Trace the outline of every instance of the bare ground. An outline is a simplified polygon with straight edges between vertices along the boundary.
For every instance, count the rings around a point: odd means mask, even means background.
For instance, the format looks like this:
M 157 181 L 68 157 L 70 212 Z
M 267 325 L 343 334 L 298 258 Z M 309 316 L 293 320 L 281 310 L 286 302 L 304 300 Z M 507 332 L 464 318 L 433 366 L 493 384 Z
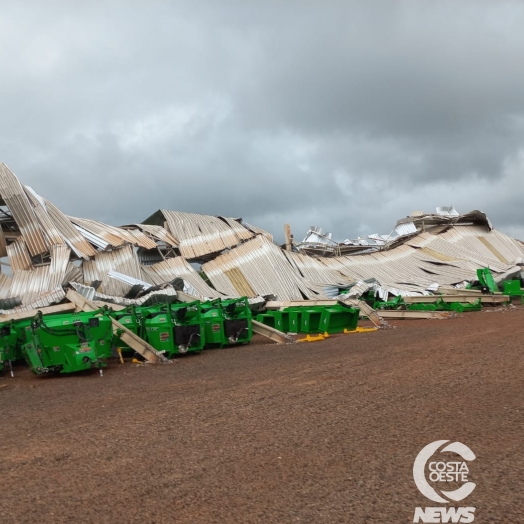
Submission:
M 370 333 L 335 336 L 323 342 L 276 346 L 258 339 L 250 346 L 206 351 L 201 355 L 183 357 L 167 367 L 112 363 L 101 379 L 97 372 L 72 376 L 38 377 L 19 367 L 15 378 L 0 378 L 0 523 L 282 523 L 412 523 L 415 507 L 439 506 L 420 495 L 412 479 L 413 462 L 420 449 L 432 441 L 444 439 L 463 441 L 475 452 L 477 459 L 470 463 L 470 477 L 478 486 L 463 505 L 476 507 L 475 522 L 524 523 L 524 308 L 514 310 L 472 313 L 448 320 L 395 321 L 396 328 Z

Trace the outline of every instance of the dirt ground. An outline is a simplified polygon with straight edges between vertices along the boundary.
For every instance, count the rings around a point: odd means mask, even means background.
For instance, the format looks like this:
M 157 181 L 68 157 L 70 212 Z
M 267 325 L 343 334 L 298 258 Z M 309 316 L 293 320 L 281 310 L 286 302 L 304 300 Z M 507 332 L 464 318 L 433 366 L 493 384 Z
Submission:
M 111 363 L 101 379 L 97 372 L 59 377 L 38 377 L 19 367 L 14 378 L 0 378 L 0 523 L 346 523 L 412 523 L 416 507 L 440 506 L 424 498 L 415 486 L 412 473 L 414 459 L 423 447 L 436 440 L 461 441 L 475 452 L 469 477 L 478 487 L 461 505 L 476 508 L 474 523 L 524 523 L 524 308 L 510 310 L 470 313 L 449 320 L 416 320 L 389 322 L 397 327 L 364 334 L 339 335 L 322 342 L 278 346 L 258 338 L 251 346 L 206 351 L 162 366 Z

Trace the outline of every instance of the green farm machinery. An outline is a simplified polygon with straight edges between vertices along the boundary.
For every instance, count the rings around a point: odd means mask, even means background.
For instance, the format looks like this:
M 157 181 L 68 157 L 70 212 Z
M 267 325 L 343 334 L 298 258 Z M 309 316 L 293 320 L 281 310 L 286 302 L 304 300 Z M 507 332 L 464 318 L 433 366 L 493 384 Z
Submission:
M 330 306 L 299 306 L 286 308 L 281 311 L 277 310 L 269 310 L 262 314 L 257 315 L 256 320 L 269 326 L 284 332 L 311 334 L 316 333 L 326 333 L 331 334 L 352 331 L 356 330 L 360 309 L 342 304 L 334 304 Z
M 202 326 L 201 317 L 201 304 L 199 300 L 189 303 L 182 303 L 164 304 L 151 309 L 144 313 L 144 323 L 147 342 L 157 350 L 163 352 L 168 359 L 176 355 L 191 352 L 201 352 L 205 345 L 205 331 Z
M 31 370 L 38 375 L 50 372 L 71 373 L 94 368 L 102 369 L 106 365 L 103 360 L 111 356 L 112 324 L 106 310 L 50 316 L 43 317 L 41 313 L 31 320 L 30 325 L 24 328 L 25 342 L 22 346 L 22 353 Z

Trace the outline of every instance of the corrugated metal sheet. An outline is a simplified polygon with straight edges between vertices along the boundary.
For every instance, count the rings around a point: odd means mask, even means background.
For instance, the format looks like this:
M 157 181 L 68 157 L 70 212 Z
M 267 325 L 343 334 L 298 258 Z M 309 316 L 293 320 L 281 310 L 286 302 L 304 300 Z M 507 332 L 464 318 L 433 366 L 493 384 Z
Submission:
M 417 229 L 414 223 L 412 222 L 407 222 L 405 223 L 399 224 L 396 226 L 394 231 L 400 236 L 403 236 L 412 234 L 416 233 Z
M 51 247 L 51 263 L 49 269 L 49 281 L 48 288 L 53 289 L 61 285 L 68 270 L 71 251 L 65 244 L 57 245 Z
M 34 256 L 45 253 L 48 249 L 40 228 L 38 220 L 21 184 L 13 173 L 3 162 L 0 166 L 0 194 L 11 212 L 23 236 L 31 255 Z
M 235 220 L 215 217 L 211 216 L 165 210 L 160 210 L 166 219 L 169 232 L 179 241 L 179 249 L 183 257 L 190 259 L 196 259 L 214 253 L 218 253 L 228 248 L 238 245 L 241 240 L 255 236 Z
M 169 286 L 161 290 L 156 290 L 137 299 L 128 299 L 121 297 L 108 295 L 97 292 L 94 288 L 77 283 L 71 281 L 71 286 L 86 299 L 92 301 L 101 301 L 125 306 L 136 305 L 148 305 L 159 302 L 170 302 L 175 300 L 177 296 L 177 292 L 173 287 Z
M 68 247 L 64 245 L 52 246 L 51 251 L 51 260 L 50 264 L 40 266 L 29 269 L 24 269 L 20 267 L 15 269 L 7 297 L 20 297 L 24 305 L 38 301 L 39 297 L 61 286 L 67 271 L 70 255 L 70 251 Z M 20 263 L 21 256 L 10 257 L 10 260 L 18 260 Z M 8 249 L 22 240 L 18 238 L 15 243 L 8 246 Z
M 127 284 L 111 279 L 108 274 L 110 270 L 115 270 L 136 279 L 142 279 L 141 268 L 136 254 L 132 246 L 127 245 L 121 248 L 111 251 L 101 252 L 97 254 L 94 260 L 84 261 L 82 266 L 85 283 L 90 283 L 96 281 L 102 281 L 99 291 L 106 294 L 116 296 L 124 296 L 130 290 L 131 286 Z
M 437 206 L 436 211 L 438 215 L 445 216 L 458 217 L 459 215 L 458 211 L 452 206 L 441 206 L 443 207 L 438 207 Z
M 224 296 L 212 288 L 207 284 L 193 267 L 182 257 L 177 257 L 149 266 L 143 266 L 142 270 L 144 274 L 144 279 L 149 279 L 150 282 L 155 285 L 171 282 L 177 277 L 182 279 L 194 288 L 199 297 L 203 299 L 210 298 L 218 298 Z
M 307 281 L 324 285 L 344 286 L 350 284 L 355 281 L 338 271 L 331 268 L 324 264 L 324 258 L 315 258 L 302 254 L 285 251 L 283 252 L 290 262 Z
M 165 259 L 158 250 L 149 250 L 151 251 L 138 250 L 137 255 L 141 264 L 149 266 L 163 261 Z
M 114 234 L 113 228 L 97 221 L 79 218 L 68 216 L 69 220 L 81 229 L 78 230 L 84 235 L 84 231 L 88 232 L 92 235 L 101 239 L 105 244 L 104 250 L 105 249 L 110 246 L 117 247 L 124 245 L 125 241 L 120 234 Z M 93 242 L 93 238 L 86 237 L 88 241 Z M 95 242 L 95 246 L 100 247 L 98 242 Z
M 266 237 L 259 235 L 226 254 L 221 255 L 215 259 L 203 265 L 203 270 L 216 289 L 226 295 L 237 296 L 241 295 L 235 286 L 235 282 L 231 275 L 241 276 L 248 282 L 254 294 L 262 296 L 269 295 L 276 295 L 279 300 L 296 300 L 316 296 L 307 286 L 304 280 L 291 265 L 280 248 L 269 241 Z
M 152 287 L 150 283 L 145 282 L 142 280 L 134 278 L 114 270 L 110 270 L 107 275 L 111 278 L 127 284 L 132 287 L 138 285 L 142 286 L 145 289 Z
M 6 241 L 1 225 L 0 226 L 0 257 L 4 257 L 7 256 L 7 246 Z
M 65 240 L 62 236 L 52 220 L 47 213 L 43 199 L 36 194 L 30 186 L 23 186 L 26 195 L 33 208 L 33 210 L 39 222 L 48 247 L 55 245 L 65 244 Z
M 66 284 L 73 281 L 83 283 L 83 274 L 81 268 L 73 264 L 74 263 L 69 262 L 62 284 Z
M 122 230 L 127 232 L 134 240 L 133 244 L 146 249 L 157 249 L 157 243 L 151 239 L 141 231 L 138 229 L 130 229 L 128 230 Z
M 14 272 L 22 270 L 31 270 L 33 267 L 30 255 L 25 242 L 23 238 L 19 236 L 14 242 L 7 246 L 7 253 L 12 271 Z
M 167 231 L 164 227 L 155 225 L 143 224 L 133 224 L 137 228 L 142 230 L 150 235 L 154 238 L 164 243 L 169 246 L 173 247 L 177 247 L 179 243 L 176 238 Z
M 458 244 L 472 251 L 477 252 L 483 255 L 488 259 L 492 259 L 500 263 L 501 261 L 500 257 L 505 260 L 510 264 L 515 264 L 524 257 L 524 245 L 516 240 L 498 231 L 479 226 L 458 226 L 438 236 L 443 239 L 454 244 Z
M 49 216 L 69 246 L 76 255 L 81 258 L 88 259 L 96 255 L 97 251 L 92 246 L 78 230 L 65 214 L 64 214 L 50 202 L 48 200 L 44 200 L 46 209 Z
M 254 233 L 255 235 L 260 234 L 264 236 L 270 240 L 272 243 L 273 241 L 273 235 L 270 233 L 261 228 L 252 225 L 243 220 L 241 220 L 241 224 L 250 231 Z
M 227 224 L 235 233 L 238 238 L 242 240 L 247 240 L 253 237 L 253 234 L 246 227 L 242 225 L 242 219 L 237 219 L 220 216 L 216 217 L 221 220 Z
M 12 298 L 9 292 L 11 287 L 12 281 L 12 277 L 9 276 L 3 273 L 0 273 L 0 299 L 5 299 Z
M 54 304 L 60 303 L 65 297 L 65 291 L 60 287 L 53 290 L 45 292 L 41 294 L 33 301 L 17 307 L 7 310 L 0 310 L 0 314 L 11 314 L 26 311 L 30 311 L 34 309 L 38 309 L 50 306 Z
M 74 224 L 80 228 L 79 231 L 91 242 L 100 247 L 102 243 L 99 239 L 106 243 L 106 249 L 108 246 L 119 247 L 127 243 L 147 249 L 153 249 L 157 247 L 156 243 L 138 229 L 128 230 L 105 224 L 97 221 L 73 217 L 68 217 Z M 85 235 L 86 230 L 90 235 Z M 99 238 L 96 240 L 92 235 Z
M 104 250 L 110 247 L 111 245 L 110 243 L 99 236 L 76 224 L 73 224 L 77 230 L 85 239 L 98 248 Z

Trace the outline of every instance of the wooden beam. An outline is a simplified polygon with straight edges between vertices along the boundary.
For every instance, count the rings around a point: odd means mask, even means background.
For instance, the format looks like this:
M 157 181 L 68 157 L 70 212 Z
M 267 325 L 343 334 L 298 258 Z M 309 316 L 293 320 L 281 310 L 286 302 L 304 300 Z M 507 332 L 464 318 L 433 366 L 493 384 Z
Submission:
M 467 303 L 474 303 L 480 299 L 481 303 L 503 303 L 509 301 L 509 296 L 500 294 L 495 295 L 479 294 L 474 295 L 464 294 L 454 294 L 450 295 L 415 296 L 407 296 L 402 298 L 406 304 L 419 303 L 432 303 L 436 302 L 440 299 L 446 303 L 452 303 L 456 302 Z
M 445 295 L 464 295 L 477 296 L 482 295 L 481 290 L 473 289 L 460 289 L 451 287 L 447 287 L 441 286 L 438 291 Z M 497 292 L 491 295 L 499 296 L 497 295 L 502 295 L 502 292 Z
M 337 300 L 296 300 L 294 301 L 270 301 L 266 302 L 265 307 L 266 309 L 275 310 L 282 310 L 289 307 L 300 307 L 323 306 L 332 306 L 337 304 Z
M 370 321 L 377 327 L 381 327 L 382 321 L 380 314 L 365 302 L 361 300 L 357 300 L 356 307 L 360 308 L 360 316 L 367 316 Z
M 453 312 L 443 311 L 419 311 L 397 310 L 380 310 L 380 317 L 387 319 L 424 319 L 428 318 L 443 319 L 449 318 Z
M 281 344 L 289 343 L 293 342 L 293 339 L 284 333 L 276 329 L 259 322 L 253 319 L 252 324 L 253 333 L 254 332 Z
M 284 226 L 285 242 L 286 250 L 288 251 L 292 251 L 292 240 L 291 229 L 289 224 L 285 224 Z
M 75 310 L 75 304 L 67 303 L 53 306 L 45 307 L 38 309 L 34 309 L 26 311 L 22 311 L 4 315 L 0 315 L 0 322 L 7 322 L 13 320 L 19 320 L 31 318 L 37 315 L 40 310 L 44 316 L 45 315 L 56 313 L 71 312 Z
M 112 318 L 113 332 L 119 336 L 126 344 L 142 356 L 149 362 L 158 363 L 165 363 L 169 362 L 167 358 L 152 346 L 136 335 L 116 320 Z M 69 289 L 65 297 L 83 311 L 93 311 L 98 309 L 95 304 L 85 298 L 74 290 Z

